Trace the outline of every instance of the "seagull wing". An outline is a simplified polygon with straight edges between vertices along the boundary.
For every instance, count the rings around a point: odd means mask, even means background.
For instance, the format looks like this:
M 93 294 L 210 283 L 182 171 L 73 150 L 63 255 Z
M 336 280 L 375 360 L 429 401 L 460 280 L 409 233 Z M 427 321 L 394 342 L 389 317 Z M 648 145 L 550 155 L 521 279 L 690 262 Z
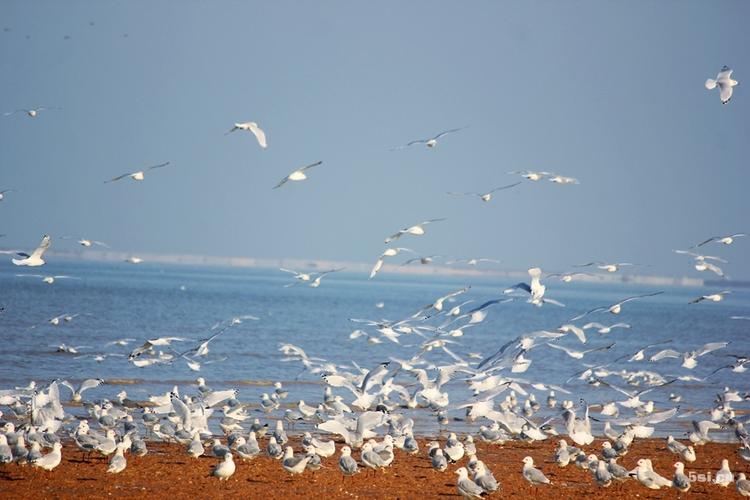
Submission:
M 311 168 L 318 166 L 322 164 L 322 161 L 318 161 L 303 167 L 300 169 L 298 170 L 302 171 L 305 171 Z
M 267 147 L 266 137 L 265 133 L 261 128 L 254 124 L 250 124 L 249 128 L 256 138 L 259 144 L 263 148 Z
M 276 189 L 284 185 L 289 180 L 289 176 L 286 176 L 272 189 Z
M 638 299 L 643 298 L 659 295 L 664 293 L 663 291 L 660 291 L 656 292 L 645 294 L 629 297 L 617 303 L 621 305 L 627 302 Z
M 494 193 L 494 192 L 502 190 L 509 189 L 518 185 L 522 183 L 522 181 L 520 181 L 515 183 L 495 188 L 488 192 L 488 194 Z
M 713 343 L 708 343 L 703 346 L 695 352 L 696 356 L 702 356 L 706 354 L 719 349 L 724 348 L 728 346 L 728 342 L 715 342 Z
M 171 164 L 169 163 L 171 162 L 166 162 L 148 167 L 147 168 L 146 170 L 152 170 L 165 167 Z
M 658 352 L 649 358 L 649 361 L 653 361 L 652 362 L 667 358 L 678 358 L 682 356 L 682 353 L 671 349 L 667 349 Z
M 134 174 L 135 173 L 126 173 L 116 177 L 109 180 L 104 181 L 104 183 L 108 183 L 117 181 L 125 178 L 130 176 Z
M 35 249 L 30 258 L 40 258 L 48 250 L 51 245 L 51 237 L 48 235 L 44 235 L 39 246 Z
M 468 127 L 461 127 L 459 128 L 449 129 L 438 134 L 431 139 L 436 140 L 444 136 L 464 129 Z

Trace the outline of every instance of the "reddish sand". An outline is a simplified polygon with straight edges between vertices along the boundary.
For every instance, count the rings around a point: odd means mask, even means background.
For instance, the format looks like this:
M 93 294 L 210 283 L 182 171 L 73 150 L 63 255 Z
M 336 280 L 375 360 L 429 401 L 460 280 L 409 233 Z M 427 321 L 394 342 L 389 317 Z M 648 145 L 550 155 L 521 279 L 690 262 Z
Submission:
M 209 476 L 217 459 L 208 457 L 192 459 L 185 454 L 183 446 L 150 443 L 150 453 L 144 457 L 127 456 L 128 468 L 118 475 L 106 474 L 107 460 L 97 456 L 86 461 L 74 445 L 68 444 L 63 448 L 63 463 L 51 473 L 27 466 L 7 465 L 0 467 L 0 498 L 101 498 L 109 496 L 121 498 L 260 498 L 292 498 L 316 496 L 320 498 L 436 498 L 457 495 L 455 469 L 466 464 L 466 458 L 443 473 L 432 470 L 425 448 L 426 441 L 420 440 L 420 453 L 414 457 L 397 450 L 394 464 L 385 471 L 364 471 L 353 477 L 344 478 L 337 466 L 339 454 L 325 460 L 323 470 L 292 476 L 282 469 L 279 462 L 262 455 L 249 463 L 237 459 L 237 471 L 226 483 Z M 485 462 L 502 486 L 494 497 L 518 497 L 530 495 L 541 498 L 599 498 L 612 497 L 675 498 L 678 492 L 674 489 L 648 490 L 634 480 L 614 484 L 608 488 L 598 488 L 590 474 L 572 465 L 562 469 L 551 461 L 556 440 L 540 444 L 510 443 L 503 446 L 477 443 L 478 457 Z M 717 474 L 722 458 L 728 458 L 733 473 L 750 471 L 750 464 L 739 459 L 736 444 L 710 444 L 696 448 L 698 461 L 686 465 L 686 472 Z M 676 456 L 666 450 L 664 440 L 637 441 L 627 455 L 618 461 L 630 470 L 641 456 L 652 458 L 656 471 L 671 479 Z M 529 454 L 552 482 L 552 486 L 533 488 L 521 476 L 522 458 Z M 732 483 L 727 489 L 708 483 L 695 482 L 690 493 L 711 497 L 739 496 Z M 597 441 L 585 450 L 595 452 L 600 449 L 601 441 Z

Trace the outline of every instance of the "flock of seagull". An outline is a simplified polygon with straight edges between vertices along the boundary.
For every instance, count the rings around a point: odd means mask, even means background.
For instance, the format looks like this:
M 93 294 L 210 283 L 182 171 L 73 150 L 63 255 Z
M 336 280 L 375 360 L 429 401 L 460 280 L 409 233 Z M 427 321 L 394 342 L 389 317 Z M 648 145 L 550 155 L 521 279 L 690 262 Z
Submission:
M 632 323 L 607 321 L 605 317 L 620 315 L 633 301 L 648 300 L 665 292 L 655 291 L 628 297 L 579 313 L 563 324 L 517 336 L 491 353 L 460 354 L 461 338 L 484 322 L 493 308 L 524 300 L 536 308 L 566 305 L 548 295 L 544 280 L 555 278 L 565 284 L 593 274 L 578 269 L 615 273 L 639 263 L 596 261 L 575 265 L 570 272 L 545 274 L 538 266 L 528 270 L 529 279 L 506 288 L 497 298 L 478 304 L 468 297 L 471 285 L 434 298 L 414 312 L 396 320 L 352 318 L 351 340 L 364 339 L 370 344 L 392 342 L 403 354 L 364 368 L 353 362 L 341 364 L 307 354 L 301 347 L 286 342 L 279 347 L 283 362 L 298 363 L 303 373 L 319 378 L 324 387 L 322 399 L 313 406 L 300 399 L 294 404 L 280 381 L 256 403 L 240 401 L 237 389 L 214 390 L 198 377 L 195 392 L 175 387 L 146 401 L 132 401 L 123 390 L 112 399 L 85 400 L 85 393 L 107 383 L 103 379 L 88 379 L 76 386 L 64 380 L 0 390 L 0 407 L 6 408 L 7 421 L 0 428 L 0 464 L 28 464 L 49 471 L 61 464 L 64 439 L 85 453 L 108 456 L 107 473 L 118 474 L 128 467 L 127 455 L 147 455 L 149 441 L 180 443 L 189 457 L 213 456 L 217 461 L 211 475 L 226 481 L 236 472 L 235 456 L 246 463 L 266 454 L 292 475 L 317 470 L 338 451 L 338 467 L 344 476 L 356 475 L 363 469 L 387 470 L 396 458 L 395 450 L 420 455 L 412 411 L 420 409 L 433 417 L 441 431 L 459 418 L 469 425 L 482 424 L 460 438 L 454 433 L 429 443 L 422 456 L 439 473 L 458 463 L 456 492 L 469 499 L 500 491 L 502 486 L 478 455 L 474 439 L 498 445 L 513 440 L 536 442 L 560 437 L 553 459 L 558 467 L 573 465 L 589 471 L 594 483 L 606 488 L 616 481 L 635 480 L 648 489 L 673 488 L 685 493 L 692 486 L 684 465 L 695 461 L 698 449 L 730 428 L 741 458 L 750 462 L 750 437 L 735 406 L 750 400 L 750 395 L 725 386 L 709 410 L 682 410 L 679 404 L 683 396 L 671 391 L 666 404 L 640 398 L 668 386 L 710 381 L 718 371 L 746 372 L 750 355 L 728 354 L 736 360 L 700 378 L 692 374 L 701 357 L 727 348 L 730 342 L 714 341 L 701 346 L 655 349 L 672 341 L 656 342 L 605 363 L 583 363 L 584 358 L 614 350 L 616 341 L 590 345 L 592 332 L 598 337 L 624 335 Z M 183 362 L 193 371 L 220 360 L 207 357 L 212 345 L 247 320 L 260 320 L 247 314 L 217 323 L 199 340 L 170 336 L 144 340 L 127 353 L 101 355 L 124 356 L 137 368 Z M 693 420 L 685 439 L 666 438 L 666 446 L 677 458 L 671 479 L 656 473 L 649 458 L 641 458 L 631 471 L 618 464 L 635 440 L 652 437 L 657 425 L 680 418 Z M 555 385 L 523 377 L 534 361 L 555 351 L 581 362 L 581 370 Z M 698 253 L 711 245 L 731 245 L 747 233 L 714 236 L 678 253 L 693 258 L 695 269 L 725 276 L 716 263 L 727 263 L 720 257 Z M 559 185 L 579 184 L 577 179 L 549 171 L 510 171 L 524 180 L 482 192 L 447 193 L 456 196 L 475 196 L 488 203 L 495 193 L 513 188 L 525 181 L 548 181 Z M 33 252 L 3 251 L 17 254 L 11 263 L 20 267 L 41 267 L 53 239 L 46 234 Z M 446 218 L 433 218 L 397 230 L 384 239 L 385 245 L 422 235 Z M 736 478 L 725 459 L 716 476 L 716 486 L 734 485 L 740 494 L 750 497 L 750 483 L 741 472 Z M 724 66 L 715 79 L 706 80 L 706 89 L 718 88 L 721 102 L 727 104 L 737 83 L 731 78 L 732 70 Z M 292 280 L 286 287 L 302 284 L 317 288 L 324 277 L 343 269 L 310 272 L 281 268 Z M 543 488 L 551 482 L 529 456 L 518 467 L 529 484 Z M 577 382 L 596 387 L 609 396 L 594 404 L 571 396 L 571 385 Z M 420 145 L 434 149 L 444 137 L 467 129 L 463 126 L 398 146 L 393 151 Z M 261 148 L 267 148 L 266 132 L 255 122 L 235 123 L 227 135 L 237 131 L 252 133 Z M 405 247 L 387 246 L 377 259 L 368 277 L 375 278 L 387 259 L 415 251 Z M 318 161 L 288 173 L 273 189 L 307 179 L 310 171 L 323 163 Z M 147 173 L 172 165 L 165 162 L 103 181 L 144 180 Z M 675 357 L 681 365 L 668 374 L 641 366 Z M 308 427 L 296 452 L 286 430 L 296 424 Z M 732 290 L 698 296 L 686 305 L 723 301 Z M 594 422 L 603 423 L 601 431 L 607 439 L 600 450 L 584 450 L 594 442 Z M 474 266 L 495 260 L 483 258 L 452 258 L 445 263 Z M 9 111 L 37 119 L 40 112 L 61 108 L 42 107 Z M 416 255 L 402 264 L 430 264 L 439 255 Z M 67 275 L 20 274 L 52 284 Z M 77 315 L 67 313 L 48 320 L 54 325 L 72 322 Z M 76 238 L 82 247 L 107 246 L 106 242 Z M 109 344 L 125 348 L 137 340 L 125 337 Z M 58 349 L 77 354 L 77 348 L 62 344 Z M 0 201 L 13 189 L 0 191 Z M 81 404 L 83 414 L 70 411 Z M 216 424 L 223 438 L 215 437 Z

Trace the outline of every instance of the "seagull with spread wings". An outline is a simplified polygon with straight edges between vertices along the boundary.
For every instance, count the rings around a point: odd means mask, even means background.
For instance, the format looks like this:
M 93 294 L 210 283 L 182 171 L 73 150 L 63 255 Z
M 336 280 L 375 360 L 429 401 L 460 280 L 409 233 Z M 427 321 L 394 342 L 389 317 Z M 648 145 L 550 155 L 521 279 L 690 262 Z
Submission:
M 575 317 L 570 320 L 572 322 L 580 319 L 590 314 L 601 312 L 609 312 L 613 314 L 620 314 L 623 305 L 628 302 L 639 299 L 659 295 L 665 293 L 662 291 L 655 292 L 629 297 L 613 304 L 609 306 L 605 306 L 594 308 Z
M 706 89 L 712 90 L 718 87 L 721 102 L 724 104 L 728 103 L 732 97 L 733 91 L 733 87 L 739 84 L 739 82 L 731 78 L 733 70 L 725 65 L 722 68 L 715 79 L 710 78 L 706 80 L 705 85 Z
M 724 296 L 731 293 L 728 289 L 720 292 L 712 294 L 707 295 L 703 295 L 690 301 L 689 304 L 693 304 L 698 303 L 704 301 L 719 302 L 723 300 Z
M 660 351 L 649 358 L 649 361 L 653 362 L 668 358 L 683 358 L 682 367 L 689 369 L 693 369 L 697 364 L 697 358 L 714 351 L 728 346 L 729 342 L 714 342 L 712 343 L 708 343 L 696 350 L 685 352 L 681 352 L 671 349 L 667 349 Z
M 26 113 L 29 117 L 34 118 L 37 116 L 40 111 L 47 110 L 59 110 L 63 108 L 57 107 L 47 107 L 41 106 L 43 107 L 39 107 L 30 109 L 19 109 L 12 111 L 4 113 L 4 116 L 9 116 L 18 113 Z
M 529 293 L 530 297 L 528 302 L 540 308 L 543 304 L 548 303 L 562 307 L 566 307 L 563 304 L 555 300 L 543 297 L 547 288 L 543 285 L 542 286 L 540 279 L 542 272 L 540 268 L 532 268 L 527 271 L 530 277 L 530 283 L 521 282 L 503 291 L 504 294 L 509 294 L 518 289 Z
M 383 265 L 385 257 L 392 257 L 398 255 L 400 252 L 405 251 L 415 253 L 414 251 L 408 248 L 400 247 L 391 247 L 393 248 L 388 248 L 383 252 L 374 265 L 371 271 L 369 278 L 371 279 L 379 272 Z
M 273 189 L 277 189 L 285 184 L 289 181 L 301 181 L 307 179 L 306 171 L 314 167 L 321 165 L 323 161 L 318 161 L 308 165 L 294 171 L 282 179 Z
M 447 192 L 447 194 L 455 196 L 477 196 L 484 202 L 489 202 L 492 198 L 493 193 L 503 190 L 509 189 L 521 184 L 521 181 L 515 183 L 503 186 L 498 187 L 486 192 L 481 193 L 479 192 Z
M 245 122 L 243 123 L 235 123 L 232 129 L 228 131 L 225 135 L 232 133 L 238 130 L 246 131 L 250 132 L 254 135 L 258 142 L 261 147 L 265 149 L 267 146 L 266 136 L 264 131 L 259 127 L 257 123 L 253 122 Z
M 449 134 L 457 132 L 466 128 L 468 128 L 468 126 L 464 127 L 456 128 L 444 131 L 430 138 L 424 139 L 419 139 L 411 141 L 404 145 L 395 147 L 390 149 L 392 151 L 404 149 L 416 144 L 424 144 L 429 148 L 433 148 L 437 146 L 437 140 Z
M 684 250 L 675 250 L 674 253 L 689 255 L 693 257 L 694 261 L 694 268 L 698 271 L 702 272 L 707 270 L 712 272 L 721 277 L 725 277 L 723 270 L 717 265 L 706 261 L 710 260 L 723 263 L 729 263 L 725 260 L 716 256 L 704 255 Z
M 611 273 L 617 272 L 621 267 L 632 266 L 636 266 L 637 264 L 630 263 L 626 262 L 618 263 L 611 263 L 596 261 L 598 262 L 591 262 L 584 264 L 572 266 L 575 267 L 586 267 L 595 266 L 599 269 Z
M 385 243 L 387 244 L 398 239 L 403 235 L 408 234 L 416 236 L 420 236 L 425 234 L 424 226 L 436 222 L 445 221 L 447 218 L 437 218 L 435 219 L 431 219 L 409 227 L 402 229 L 385 239 Z
M 707 239 L 691 248 L 697 248 L 712 242 L 720 243 L 726 245 L 731 245 L 737 238 L 749 236 L 747 233 L 736 233 L 728 235 L 720 236 L 715 236 Z
M 525 170 L 521 171 L 516 171 L 508 172 L 508 174 L 516 175 L 520 175 L 524 178 L 528 180 L 534 181 L 538 181 L 542 179 L 547 178 L 553 175 L 552 173 L 544 171 L 534 171 Z
M 12 259 L 12 264 L 19 266 L 35 267 L 44 265 L 45 262 L 42 258 L 43 254 L 48 250 L 51 245 L 51 237 L 48 235 L 44 235 L 39 246 L 33 251 L 31 255 L 21 252 L 18 253 L 19 256 L 24 257 L 23 259 Z
M 135 171 L 137 172 L 126 173 L 108 180 L 104 181 L 104 183 L 109 183 L 121 180 L 128 177 L 135 181 L 143 181 L 145 176 L 145 172 L 165 167 L 171 164 L 169 162 L 159 164 L 148 167 L 143 170 Z
M 4 195 L 7 193 L 17 191 L 14 189 L 6 189 L 1 191 L 0 192 L 0 201 L 4 200 L 6 196 Z

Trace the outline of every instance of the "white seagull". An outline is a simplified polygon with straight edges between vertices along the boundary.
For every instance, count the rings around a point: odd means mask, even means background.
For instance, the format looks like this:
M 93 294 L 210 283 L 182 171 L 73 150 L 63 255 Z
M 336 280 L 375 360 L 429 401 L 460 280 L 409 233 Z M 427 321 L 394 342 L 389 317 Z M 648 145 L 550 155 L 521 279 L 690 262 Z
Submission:
M 444 131 L 430 138 L 414 140 L 404 145 L 395 147 L 390 149 L 392 151 L 404 149 L 410 146 L 417 144 L 425 144 L 429 148 L 434 148 L 437 144 L 437 140 L 449 134 L 457 132 L 468 127 L 462 127 Z
M 53 284 L 56 280 L 61 279 L 80 279 L 80 278 L 64 275 L 58 275 L 50 276 L 46 275 L 30 274 L 17 274 L 16 277 L 28 277 L 41 278 L 42 281 L 47 284 Z
M 708 239 L 690 248 L 695 248 L 700 247 L 709 243 L 714 242 L 720 243 L 726 245 L 731 245 L 737 238 L 749 236 L 745 233 L 736 233 L 728 235 L 720 236 L 715 236 Z
M 508 174 L 516 175 L 520 175 L 524 178 L 528 180 L 534 181 L 538 181 L 553 175 L 549 172 L 541 171 L 534 171 L 525 170 L 521 171 L 516 171 L 508 172 Z
M 431 223 L 438 222 L 446 220 L 446 218 L 438 218 L 436 219 L 431 219 L 409 227 L 400 230 L 396 233 L 392 235 L 385 239 L 385 243 L 387 244 L 398 239 L 402 236 L 406 234 L 412 234 L 410 235 L 420 236 L 425 234 L 424 226 Z
M 489 191 L 483 193 L 477 192 L 447 192 L 447 194 L 455 196 L 477 196 L 484 202 L 489 202 L 492 198 L 492 194 L 498 191 L 512 188 L 522 183 L 520 181 L 515 183 L 495 188 Z
M 17 254 L 25 258 L 21 259 L 12 259 L 12 264 L 19 266 L 24 266 L 35 267 L 45 265 L 45 262 L 42 258 L 43 254 L 48 250 L 51 245 L 51 237 L 48 235 L 44 235 L 39 246 L 35 249 L 31 255 L 21 252 Z
M 381 255 L 376 262 L 371 271 L 369 278 L 371 279 L 379 272 L 383 265 L 385 257 L 392 257 L 398 255 L 400 252 L 405 251 L 415 253 L 414 251 L 408 248 L 400 247 L 395 247 L 391 248 L 387 248 Z
M 604 306 L 595 308 L 590 310 L 575 317 L 570 320 L 572 322 L 582 318 L 590 314 L 598 312 L 602 312 L 606 311 L 615 314 L 619 314 L 623 305 L 628 302 L 642 298 L 650 297 L 662 294 L 665 292 L 661 291 L 656 292 L 634 296 L 629 297 L 613 304 L 609 306 Z
M 725 295 L 726 295 L 732 292 L 728 290 L 726 290 L 713 294 L 703 295 L 690 301 L 689 304 L 693 304 L 708 300 L 714 302 L 718 302 L 722 301 Z
M 515 289 L 520 289 L 530 294 L 528 302 L 540 308 L 544 303 L 548 303 L 562 307 L 565 305 L 553 299 L 544 298 L 546 287 L 540 283 L 540 279 L 542 272 L 540 268 L 532 268 L 527 271 L 531 279 L 529 284 L 522 282 L 515 285 L 503 291 L 504 294 L 512 293 Z
M 104 181 L 104 183 L 108 183 L 113 182 L 129 177 L 133 180 L 138 181 L 144 181 L 145 172 L 164 167 L 170 165 L 170 162 L 166 162 L 160 164 L 148 167 L 146 169 L 137 171 L 136 172 L 126 173 L 116 177 L 109 180 Z
M 307 170 L 322 164 L 322 161 L 318 161 L 308 165 L 294 171 L 281 180 L 273 189 L 277 189 L 285 184 L 289 181 L 299 181 L 307 179 L 307 175 L 305 173 Z
M 726 104 L 731 99 L 733 91 L 733 87 L 739 84 L 739 82 L 730 78 L 733 71 L 726 65 L 722 67 L 715 80 L 710 78 L 706 80 L 705 85 L 706 89 L 712 90 L 718 86 L 720 97 L 722 104 Z
M 26 113 L 29 117 L 33 118 L 37 116 L 40 111 L 47 110 L 51 110 L 53 109 L 58 110 L 63 109 L 58 107 L 36 107 L 38 108 L 26 109 L 20 109 L 4 113 L 4 116 L 9 116 L 18 113 Z
M 5 198 L 5 193 L 14 192 L 17 190 L 13 189 L 6 189 L 1 191 L 0 192 L 0 201 L 4 200 Z
M 244 123 L 235 123 L 232 129 L 224 135 L 227 135 L 238 130 L 248 131 L 252 133 L 256 138 L 259 144 L 263 148 L 267 148 L 266 136 L 264 131 L 259 127 L 257 123 L 253 122 L 246 122 Z

